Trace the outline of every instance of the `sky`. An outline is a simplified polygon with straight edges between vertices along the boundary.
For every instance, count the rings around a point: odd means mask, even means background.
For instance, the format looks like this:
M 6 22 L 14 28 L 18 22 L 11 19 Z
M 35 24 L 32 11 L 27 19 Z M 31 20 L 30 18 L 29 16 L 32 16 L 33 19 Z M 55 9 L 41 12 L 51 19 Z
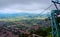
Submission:
M 51 0 L 0 0 L 0 13 L 17 13 L 21 12 L 34 13 L 43 13 L 41 12 L 45 10 L 43 9 L 45 9 L 51 5 L 51 3 L 52 5 Z M 51 8 L 45 11 L 45 12 L 49 12 L 53 9 L 54 9 L 53 5 Z

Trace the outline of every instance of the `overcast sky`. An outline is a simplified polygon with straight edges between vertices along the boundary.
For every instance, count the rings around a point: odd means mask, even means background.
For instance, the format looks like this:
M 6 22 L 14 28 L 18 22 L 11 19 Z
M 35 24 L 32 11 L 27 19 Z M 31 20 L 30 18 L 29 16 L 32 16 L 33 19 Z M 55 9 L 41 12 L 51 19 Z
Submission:
M 45 9 L 52 4 L 51 1 L 52 0 L 0 0 L 0 14 L 1 12 L 4 13 L 8 13 L 21 12 L 25 12 L 36 13 L 40 13 Z M 52 7 L 45 12 L 49 12 L 51 9 L 52 8 L 53 9 L 55 7 Z

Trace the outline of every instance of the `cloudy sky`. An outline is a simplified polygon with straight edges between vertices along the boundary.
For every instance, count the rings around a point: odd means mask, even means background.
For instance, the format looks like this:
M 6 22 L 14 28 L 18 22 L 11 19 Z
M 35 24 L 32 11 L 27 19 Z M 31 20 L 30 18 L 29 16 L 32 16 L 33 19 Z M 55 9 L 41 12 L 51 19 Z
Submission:
M 24 12 L 37 13 L 41 13 L 41 12 L 52 4 L 51 1 L 52 0 L 0 0 L 0 13 L 9 13 L 20 12 Z M 51 9 L 52 8 L 53 9 L 55 7 L 52 7 L 45 12 L 49 12 Z

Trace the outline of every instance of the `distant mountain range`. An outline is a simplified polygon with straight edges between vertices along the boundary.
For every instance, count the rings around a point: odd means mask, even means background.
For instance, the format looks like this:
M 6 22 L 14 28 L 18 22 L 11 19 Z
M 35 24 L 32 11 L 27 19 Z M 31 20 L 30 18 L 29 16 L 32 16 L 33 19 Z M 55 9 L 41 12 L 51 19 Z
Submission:
M 39 14 L 27 13 L 12 13 L 12 14 L 0 13 L 0 18 L 10 18 L 21 17 L 26 17 L 30 18 L 41 17 L 45 17 L 45 18 L 50 16 L 50 14 Z

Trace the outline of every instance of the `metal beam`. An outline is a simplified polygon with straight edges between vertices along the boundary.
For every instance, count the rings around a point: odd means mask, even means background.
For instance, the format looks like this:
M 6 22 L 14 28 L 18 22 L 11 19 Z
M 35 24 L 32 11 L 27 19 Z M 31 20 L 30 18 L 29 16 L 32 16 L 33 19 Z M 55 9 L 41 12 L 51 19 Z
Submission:
M 59 25 L 58 27 L 59 24 L 57 23 L 55 13 L 58 12 L 56 13 L 60 12 L 60 9 L 59 11 L 57 10 L 53 10 L 51 14 L 51 19 L 52 27 L 51 25 L 52 29 L 52 37 L 56 37 L 57 34 L 57 37 L 60 37 Z

